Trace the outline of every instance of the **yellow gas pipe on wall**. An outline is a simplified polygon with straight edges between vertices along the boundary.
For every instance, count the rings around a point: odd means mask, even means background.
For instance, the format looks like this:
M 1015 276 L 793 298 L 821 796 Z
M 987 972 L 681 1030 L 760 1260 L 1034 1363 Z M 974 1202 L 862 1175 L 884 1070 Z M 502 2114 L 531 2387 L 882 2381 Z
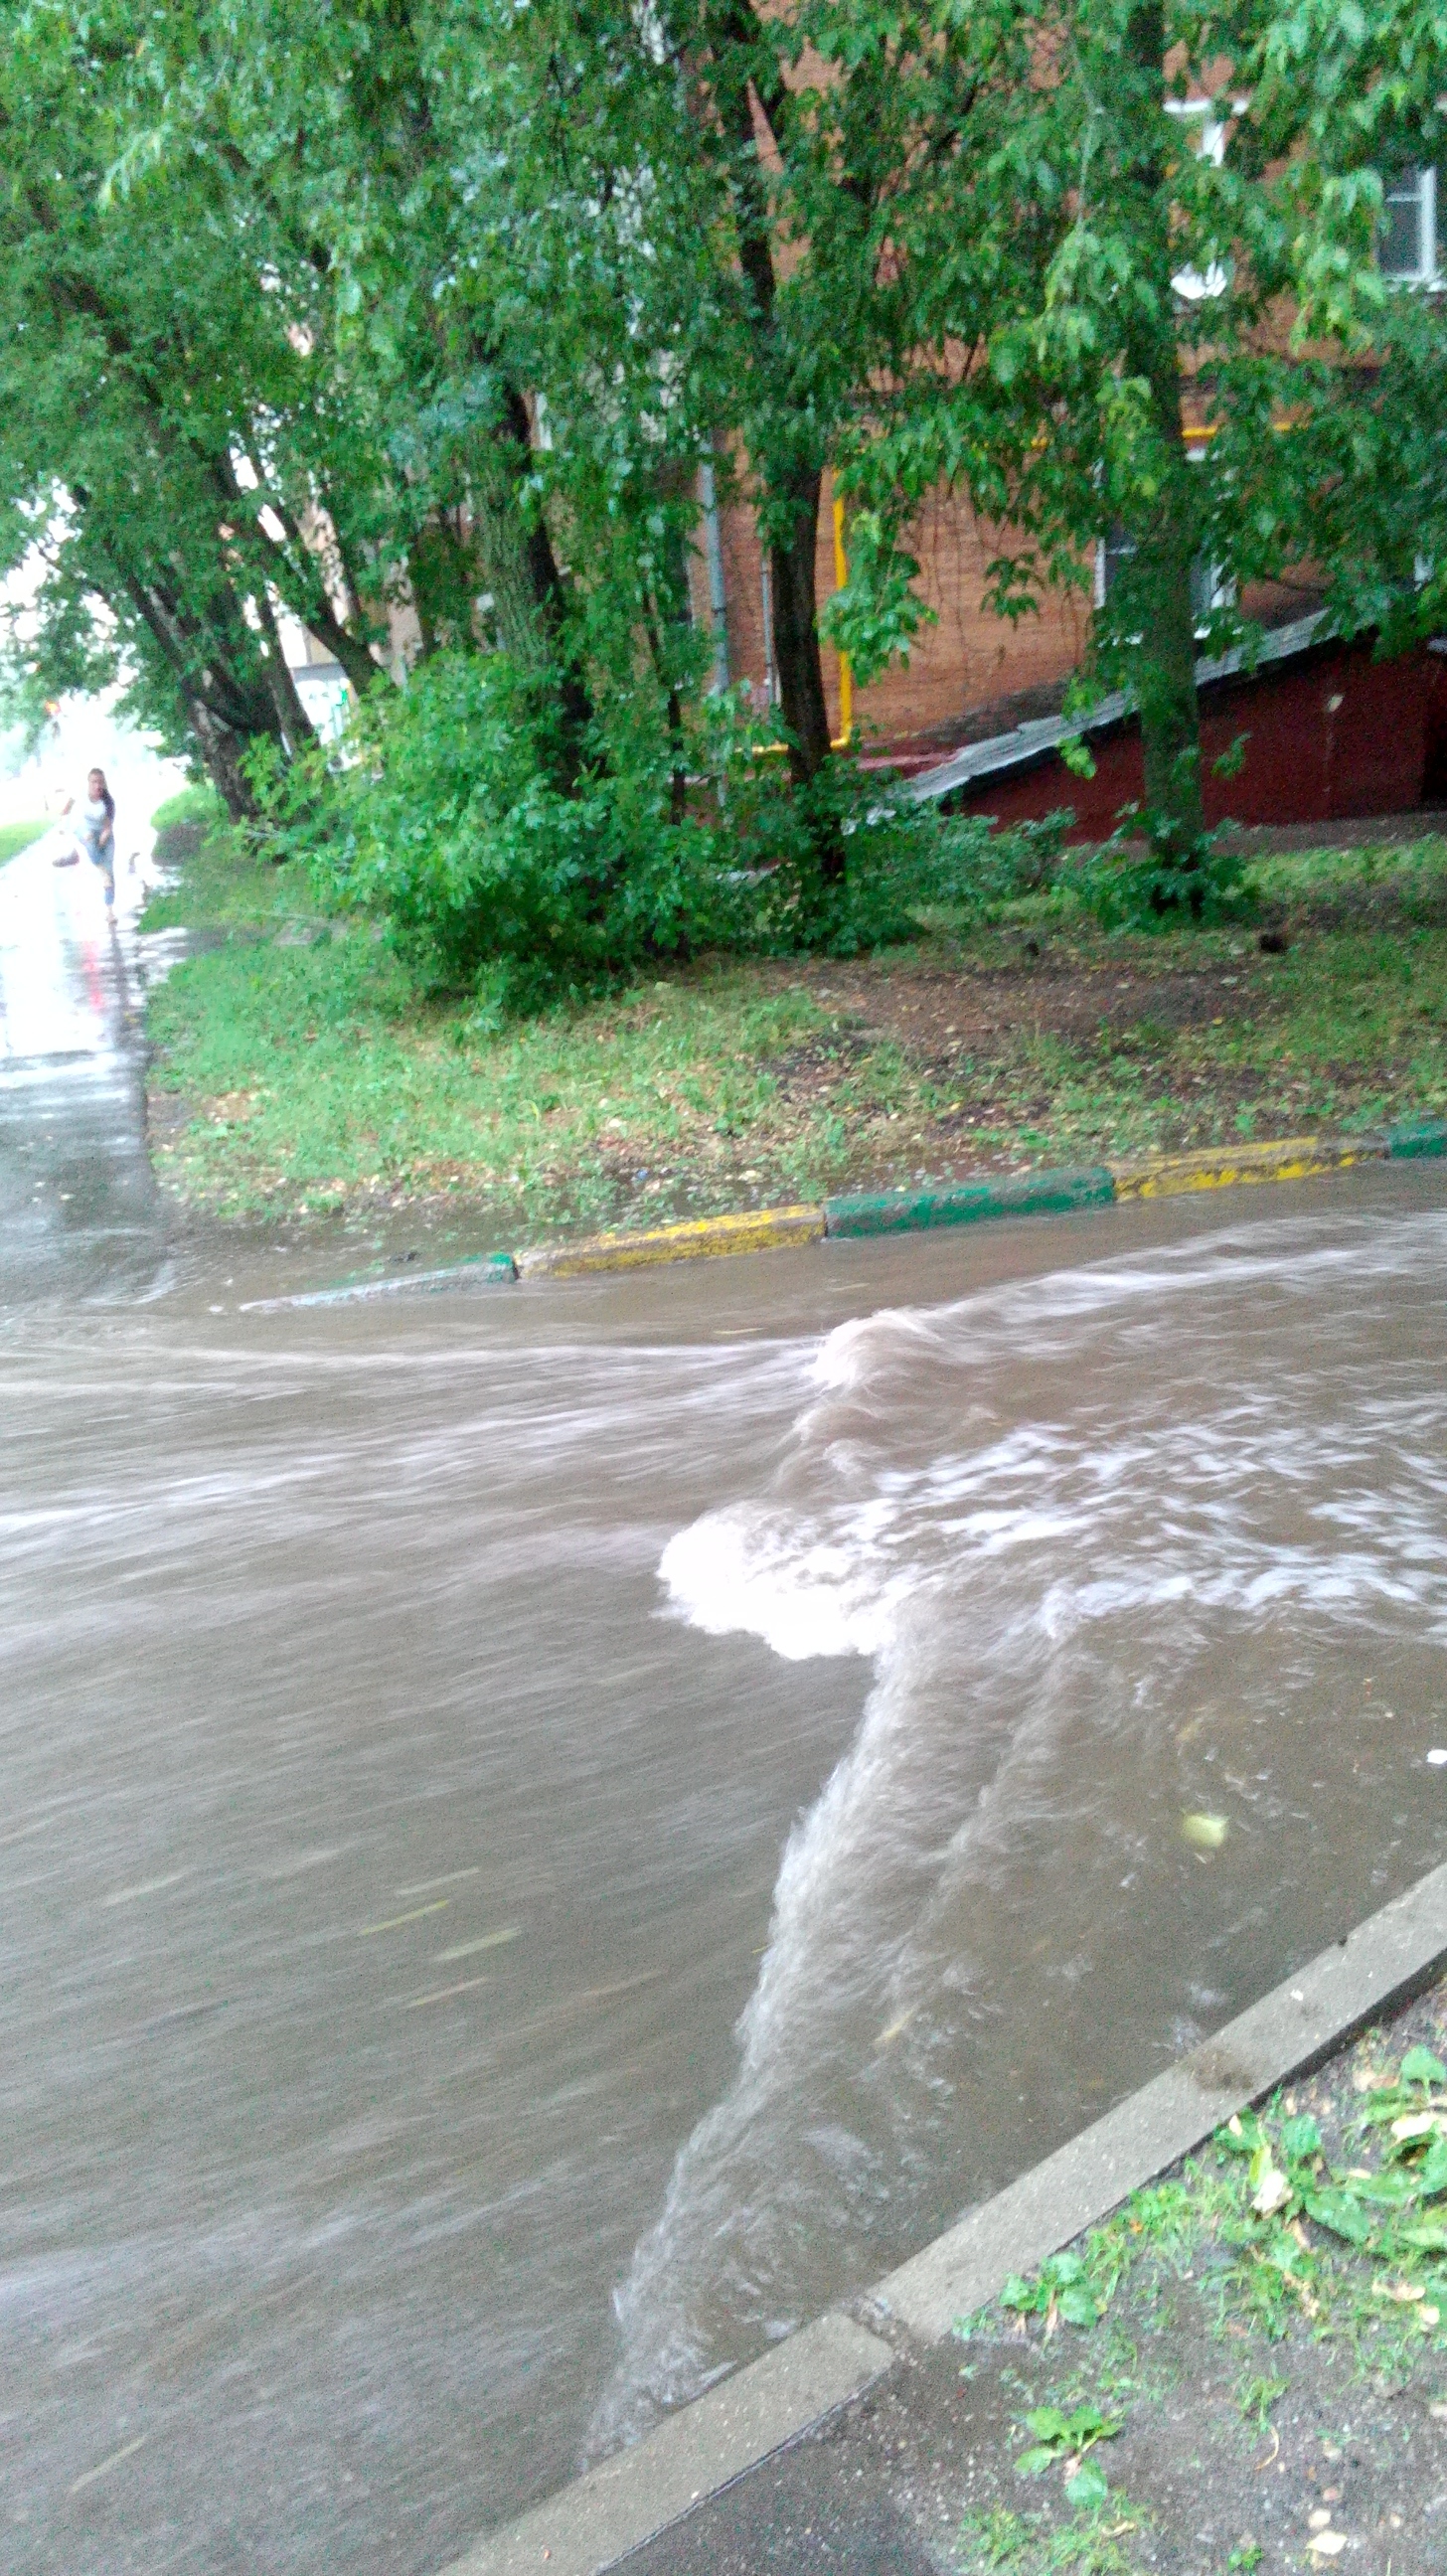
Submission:
M 852 669 L 848 655 L 840 651 L 839 657 L 840 733 L 831 744 L 834 749 L 847 748 L 852 738 Z M 836 498 L 833 503 L 834 559 L 836 592 L 847 585 L 848 567 L 844 538 L 845 506 L 842 499 Z

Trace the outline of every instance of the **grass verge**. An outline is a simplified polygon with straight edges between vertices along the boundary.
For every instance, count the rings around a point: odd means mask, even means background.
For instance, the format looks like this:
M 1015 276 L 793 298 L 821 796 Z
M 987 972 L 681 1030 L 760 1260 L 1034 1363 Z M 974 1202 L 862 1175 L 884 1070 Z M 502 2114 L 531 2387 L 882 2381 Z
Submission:
M 0 826 L 0 865 L 3 865 L 43 836 L 50 827 L 45 819 L 15 822 Z
M 1008 2282 L 999 2303 L 956 2329 L 971 2354 L 958 2375 L 982 2434 L 953 2562 L 970 2576 L 1130 2575 L 1138 2569 L 1198 2567 L 1225 2576 L 1286 2567 L 1320 2571 L 1337 2562 L 1410 2576 L 1447 2564 L 1447 2066 L 1447 2007 L 1440 1988 L 1387 2037 L 1374 2032 L 1321 2075 L 1221 2130 L 1210 2149 L 1141 2193 L 1034 2275 Z
M 211 817 L 171 819 L 157 851 L 179 874 L 147 907 L 142 932 L 185 926 L 207 944 L 158 990 L 151 1003 L 153 1140 L 160 1174 L 187 1202 L 225 1214 L 286 1216 L 428 1202 L 502 1209 L 523 1236 L 581 1224 L 646 1221 L 923 1178 L 1269 1138 L 1447 1109 L 1447 842 L 1256 861 L 1253 923 L 1224 930 L 1110 937 L 1048 895 L 1006 906 L 986 923 L 935 918 L 913 946 L 867 961 L 695 962 L 589 1006 L 488 1035 L 461 1002 L 426 998 L 368 927 L 320 920 L 296 872 L 249 859 Z

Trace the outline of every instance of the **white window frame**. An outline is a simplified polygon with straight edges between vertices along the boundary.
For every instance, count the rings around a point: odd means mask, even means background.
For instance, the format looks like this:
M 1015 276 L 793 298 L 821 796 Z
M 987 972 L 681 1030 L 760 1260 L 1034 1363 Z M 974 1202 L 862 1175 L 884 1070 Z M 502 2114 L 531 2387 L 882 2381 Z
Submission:
M 1236 584 L 1217 563 L 1201 557 L 1204 573 L 1202 587 L 1206 592 L 1205 619 L 1194 628 L 1198 640 L 1206 634 L 1209 617 L 1221 608 L 1233 608 L 1237 602 Z M 1109 554 L 1109 539 L 1103 535 L 1095 541 L 1093 593 L 1094 606 L 1098 612 L 1105 607 L 1108 595 L 1107 573 Z M 1204 450 L 1187 448 L 1188 462 L 1195 466 L 1202 461 Z
M 1228 134 L 1227 124 L 1212 114 L 1213 100 L 1202 97 L 1166 100 L 1166 113 L 1182 118 L 1200 121 L 1199 156 L 1212 166 L 1220 168 L 1223 164 Z M 1230 281 L 1230 272 L 1225 264 L 1213 261 L 1205 273 L 1188 266 L 1175 273 L 1172 279 L 1173 290 L 1186 302 L 1196 302 L 1223 295 Z M 1237 101 L 1238 110 L 1244 109 L 1245 101 Z
M 1387 268 L 1378 255 L 1383 281 L 1398 285 L 1423 287 L 1440 285 L 1437 170 L 1432 165 L 1416 167 L 1402 174 L 1395 183 L 1384 187 L 1384 206 L 1414 204 L 1417 212 L 1419 260 L 1415 268 Z

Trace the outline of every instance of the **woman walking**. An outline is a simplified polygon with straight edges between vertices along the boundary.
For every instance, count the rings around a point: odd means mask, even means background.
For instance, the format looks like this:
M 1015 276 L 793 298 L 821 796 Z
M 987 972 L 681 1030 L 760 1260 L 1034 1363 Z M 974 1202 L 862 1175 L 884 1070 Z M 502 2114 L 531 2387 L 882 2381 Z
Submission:
M 115 923 L 115 841 L 114 828 L 115 806 L 103 770 L 94 767 L 88 774 L 86 798 L 76 810 L 71 799 L 64 810 L 73 815 L 77 848 L 101 871 L 108 922 L 112 928 Z

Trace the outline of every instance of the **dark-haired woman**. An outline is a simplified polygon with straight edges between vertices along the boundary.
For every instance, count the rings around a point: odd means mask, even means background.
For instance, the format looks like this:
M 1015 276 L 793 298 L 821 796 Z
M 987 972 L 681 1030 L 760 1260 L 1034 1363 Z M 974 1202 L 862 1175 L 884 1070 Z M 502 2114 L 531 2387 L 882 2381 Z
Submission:
M 71 806 L 78 848 L 101 871 L 108 919 L 113 928 L 115 916 L 115 841 L 114 828 L 115 806 L 103 770 L 94 767 L 88 774 L 86 797 L 77 808 Z

